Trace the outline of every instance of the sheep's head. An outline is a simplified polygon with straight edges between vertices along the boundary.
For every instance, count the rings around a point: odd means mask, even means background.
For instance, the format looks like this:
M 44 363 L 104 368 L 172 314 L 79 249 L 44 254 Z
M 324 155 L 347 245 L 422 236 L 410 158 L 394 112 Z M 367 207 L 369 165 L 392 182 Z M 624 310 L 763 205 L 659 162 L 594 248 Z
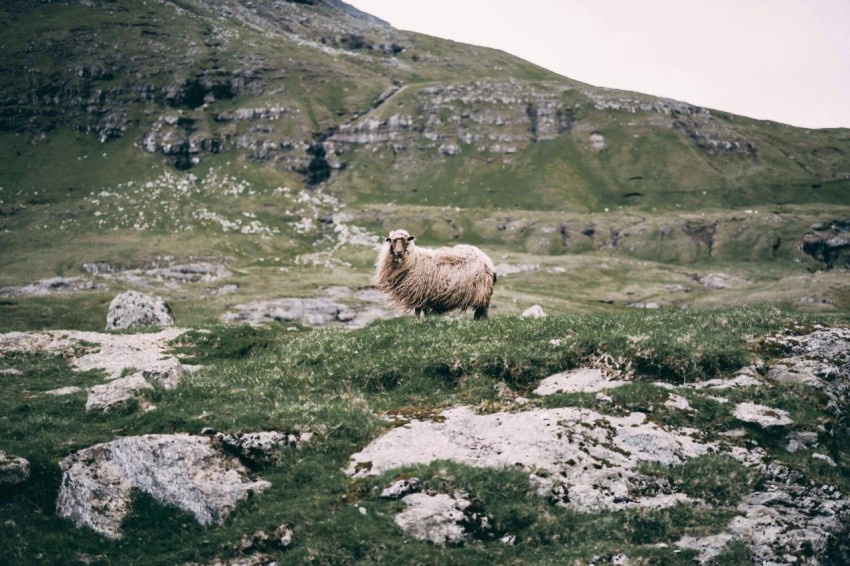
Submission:
M 413 250 L 414 246 L 413 242 L 414 237 L 404 230 L 392 230 L 386 240 L 389 245 L 389 249 L 390 253 L 395 260 L 398 261 L 402 260 L 405 256 Z

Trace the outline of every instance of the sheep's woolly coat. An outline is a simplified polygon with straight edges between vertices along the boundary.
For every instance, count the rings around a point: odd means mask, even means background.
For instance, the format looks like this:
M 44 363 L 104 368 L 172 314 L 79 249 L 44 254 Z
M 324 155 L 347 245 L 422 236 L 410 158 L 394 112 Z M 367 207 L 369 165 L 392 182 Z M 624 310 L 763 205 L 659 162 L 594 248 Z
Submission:
M 387 241 L 383 245 L 377 260 L 375 284 L 378 289 L 387 294 L 390 301 L 401 309 L 440 313 L 456 309 L 466 310 L 471 307 L 476 309 L 476 316 L 486 316 L 496 277 L 494 266 L 490 258 L 475 246 L 463 245 L 433 249 L 417 248 L 410 240 L 406 245 L 406 251 L 402 257 L 393 256 L 391 241 Z M 403 229 L 391 232 L 389 240 L 395 236 L 409 236 Z

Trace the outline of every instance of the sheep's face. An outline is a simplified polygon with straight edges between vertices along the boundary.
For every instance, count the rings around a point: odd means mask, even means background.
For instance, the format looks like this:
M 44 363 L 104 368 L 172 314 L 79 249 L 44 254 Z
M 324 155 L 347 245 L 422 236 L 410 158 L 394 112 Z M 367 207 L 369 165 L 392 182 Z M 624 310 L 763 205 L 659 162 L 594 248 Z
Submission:
M 389 251 L 395 261 L 400 261 L 409 253 L 413 250 L 414 246 L 413 242 L 414 237 L 404 230 L 393 230 L 385 241 L 389 244 Z

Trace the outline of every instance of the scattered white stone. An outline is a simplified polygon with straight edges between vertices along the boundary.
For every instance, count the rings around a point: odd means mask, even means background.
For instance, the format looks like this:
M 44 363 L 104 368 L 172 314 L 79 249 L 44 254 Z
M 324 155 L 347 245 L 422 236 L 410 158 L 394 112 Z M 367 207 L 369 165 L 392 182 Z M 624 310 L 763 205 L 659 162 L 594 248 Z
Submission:
M 552 375 L 542 380 L 540 384 L 533 392 L 538 395 L 542 396 L 560 393 L 596 392 L 623 386 L 629 382 L 612 379 L 602 370 L 591 368 L 579 368 L 572 370 Z
M 598 402 L 605 403 L 613 403 L 613 398 L 610 396 L 601 392 L 598 392 L 595 397 L 595 398 Z
M 83 391 L 83 389 L 79 387 L 75 386 L 70 386 L 47 391 L 44 392 L 45 395 L 60 396 L 65 396 L 74 394 Z
M 28 479 L 30 474 L 30 466 L 29 461 L 24 458 L 12 455 L 9 455 L 0 450 L 0 486 L 8 486 L 20 484 Z
M 589 143 L 592 150 L 599 152 L 606 150 L 606 141 L 603 135 L 597 132 L 592 132 L 589 137 Z
M 793 423 L 787 411 L 782 410 L 763 405 L 751 403 L 741 403 L 736 406 L 734 413 L 735 418 L 745 422 L 755 423 L 765 428 L 776 426 L 785 426 Z
M 0 370 L 0 375 L 9 376 L 20 376 L 25 374 L 20 370 L 13 368 L 8 368 L 6 369 Z
M 445 494 L 428 495 L 420 493 L 405 496 L 402 500 L 409 508 L 395 516 L 395 523 L 407 534 L 418 540 L 429 541 L 440 546 L 462 542 L 468 538 L 468 534 L 461 524 L 466 518 L 464 511 L 470 504 L 468 500 L 461 498 L 457 499 Z
M 411 493 L 419 491 L 420 487 L 420 480 L 416 477 L 398 480 L 381 492 L 380 497 L 391 499 L 398 499 Z
M 512 546 L 514 545 L 516 541 L 516 536 L 514 535 L 509 535 L 511 534 L 503 536 L 499 540 L 500 542 L 507 545 Z
M 543 309 L 540 305 L 535 304 L 524 311 L 521 315 L 524 318 L 542 318 L 546 316 L 546 314 Z
M 215 450 L 209 437 L 176 434 L 172 435 L 150 435 L 122 438 L 78 451 L 59 462 L 63 472 L 57 504 L 57 514 L 71 519 L 78 527 L 87 526 L 109 538 L 121 538 L 121 523 L 129 508 L 134 490 L 141 490 L 163 503 L 173 505 L 191 514 L 203 525 L 222 524 L 238 502 L 247 498 L 251 492 L 266 490 L 272 484 L 262 480 L 253 481 L 248 478 L 248 472 L 237 459 Z

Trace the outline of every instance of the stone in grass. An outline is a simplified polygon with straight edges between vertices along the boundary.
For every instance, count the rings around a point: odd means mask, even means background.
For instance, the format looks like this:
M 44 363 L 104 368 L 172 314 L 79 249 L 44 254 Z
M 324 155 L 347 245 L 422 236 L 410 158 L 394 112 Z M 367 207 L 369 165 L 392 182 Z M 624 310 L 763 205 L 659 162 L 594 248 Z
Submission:
M 253 551 L 257 550 L 262 551 L 287 549 L 292 543 L 293 533 L 290 524 L 281 524 L 270 534 L 264 531 L 258 531 L 249 538 L 244 536 L 241 540 L 240 544 L 242 551 Z
M 417 477 L 412 477 L 410 478 L 402 479 L 398 480 L 381 492 L 380 497 L 390 499 L 399 499 L 411 493 L 420 491 L 420 479 Z
M 469 533 L 464 529 L 463 524 L 466 520 L 465 509 L 471 505 L 470 501 L 462 498 L 455 498 L 446 494 L 429 495 L 421 493 L 404 496 L 402 500 L 408 508 L 395 517 L 395 523 L 407 534 L 418 540 L 429 541 L 440 546 L 460 543 L 469 538 Z
M 121 538 L 121 522 L 129 510 L 134 490 L 144 491 L 161 503 L 175 506 L 191 514 L 203 525 L 222 524 L 238 503 L 248 498 L 251 493 L 266 490 L 272 484 L 263 480 L 252 480 L 246 468 L 234 457 L 216 450 L 210 438 L 180 434 L 168 435 L 150 435 L 121 438 L 84 449 L 70 455 L 59 463 L 63 472 L 57 504 L 57 514 L 71 519 L 77 527 L 86 526 L 109 538 Z
M 153 390 L 154 388 L 144 377 L 140 371 L 129 376 L 89 388 L 85 411 L 100 411 L 107 412 L 125 405 L 131 401 L 139 398 L 139 394 L 146 390 Z
M 86 406 L 87 411 L 99 410 L 106 412 L 126 404 L 135 399 L 140 399 L 141 392 L 153 390 L 155 384 L 167 390 L 175 389 L 182 380 L 184 374 L 183 367 L 177 359 L 173 357 L 155 362 L 145 369 L 123 378 L 115 379 L 107 383 L 89 388 Z
M 83 389 L 79 387 L 75 386 L 68 386 L 66 387 L 50 390 L 44 392 L 45 395 L 58 396 L 65 396 L 75 394 L 79 392 L 83 391 Z
M 736 406 L 734 413 L 735 418 L 742 421 L 757 424 L 764 428 L 768 428 L 778 426 L 786 426 L 793 423 L 787 411 L 763 405 L 751 403 L 741 403 Z
M 542 318 L 546 316 L 546 314 L 541 306 L 536 304 L 523 311 L 520 317 L 527 318 Z
M 227 451 L 237 455 L 249 464 L 256 465 L 264 465 L 273 462 L 279 451 L 284 447 L 291 446 L 298 448 L 305 442 L 309 441 L 312 436 L 311 432 L 289 433 L 274 431 L 263 431 L 250 433 L 218 433 L 214 434 L 214 440 Z
M 8 486 L 20 484 L 28 479 L 30 474 L 30 464 L 26 459 L 12 455 L 8 455 L 4 452 L 0 450 L 0 486 Z
M 153 297 L 134 291 L 127 291 L 116 296 L 111 303 L 107 316 L 106 330 L 125 329 L 149 326 L 169 326 L 174 324 L 175 320 L 171 307 L 160 297 Z

